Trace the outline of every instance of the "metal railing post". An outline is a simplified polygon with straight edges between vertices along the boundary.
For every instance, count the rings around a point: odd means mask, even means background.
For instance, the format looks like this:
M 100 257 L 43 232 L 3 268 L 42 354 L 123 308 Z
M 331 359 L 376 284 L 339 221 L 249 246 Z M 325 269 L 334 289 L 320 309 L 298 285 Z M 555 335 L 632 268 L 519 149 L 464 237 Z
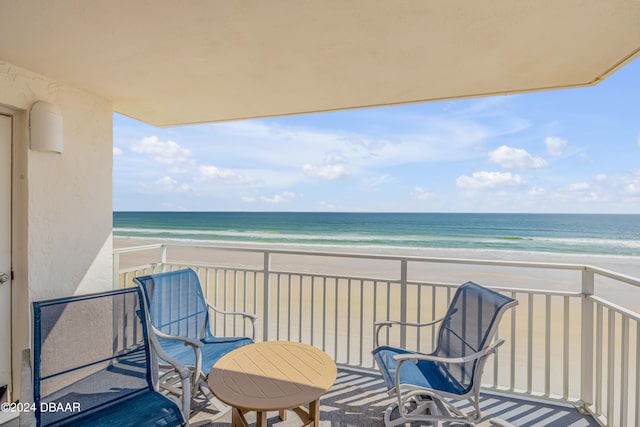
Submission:
M 408 304 L 407 297 L 408 299 L 407 282 L 407 268 L 408 264 L 406 259 L 401 260 L 400 283 L 401 288 L 400 293 L 400 322 L 407 322 L 407 308 Z M 400 336 L 400 348 L 406 348 L 406 327 L 401 325 Z
M 167 260 L 167 246 L 163 244 L 162 244 L 159 249 L 158 260 L 158 265 L 161 269 L 161 271 L 164 271 L 164 265 L 166 264 Z
M 263 276 L 263 312 L 261 317 L 263 324 L 263 341 L 267 341 L 269 338 L 269 316 L 271 300 L 270 295 L 270 281 L 271 259 L 271 255 L 268 251 L 264 253 Z
M 581 383 L 580 398 L 585 409 L 593 403 L 593 392 L 594 342 L 594 306 L 593 302 L 590 298 L 594 293 L 594 272 L 587 267 L 582 270 L 581 290 L 583 297 L 582 296 L 581 321 Z
M 112 274 L 113 276 L 112 289 L 116 289 L 119 288 L 119 281 L 120 259 L 120 254 L 118 253 L 113 253 L 113 257 Z

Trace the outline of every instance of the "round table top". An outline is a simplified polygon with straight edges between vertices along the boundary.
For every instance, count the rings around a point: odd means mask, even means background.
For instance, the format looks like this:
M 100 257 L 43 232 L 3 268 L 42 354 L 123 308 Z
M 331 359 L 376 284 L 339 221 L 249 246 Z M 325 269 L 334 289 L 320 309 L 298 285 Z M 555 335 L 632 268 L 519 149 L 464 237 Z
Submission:
M 333 360 L 324 352 L 314 347 L 301 343 L 282 341 L 270 341 L 251 344 L 234 350 L 217 361 L 211 370 L 208 380 L 211 389 L 218 399 L 229 405 L 247 410 L 268 411 L 293 408 L 316 400 L 332 386 L 336 379 L 337 369 Z

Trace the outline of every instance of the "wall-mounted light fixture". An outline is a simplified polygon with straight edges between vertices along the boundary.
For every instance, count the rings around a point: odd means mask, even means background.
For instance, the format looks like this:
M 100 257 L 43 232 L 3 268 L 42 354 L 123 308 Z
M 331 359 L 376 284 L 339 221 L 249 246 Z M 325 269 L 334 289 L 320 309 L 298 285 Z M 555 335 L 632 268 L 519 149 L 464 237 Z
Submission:
M 39 101 L 32 105 L 30 112 L 29 124 L 30 130 L 30 148 L 33 150 L 63 153 L 63 122 L 62 115 L 58 106 L 47 102 Z

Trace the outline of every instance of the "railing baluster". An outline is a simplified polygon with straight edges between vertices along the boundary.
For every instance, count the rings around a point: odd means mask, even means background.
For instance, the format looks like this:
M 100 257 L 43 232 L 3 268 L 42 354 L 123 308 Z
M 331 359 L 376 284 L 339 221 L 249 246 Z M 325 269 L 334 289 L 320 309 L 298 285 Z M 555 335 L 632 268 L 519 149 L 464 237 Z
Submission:
M 315 340 L 314 341 L 315 332 L 315 328 L 314 330 L 315 324 L 315 285 L 316 279 L 313 275 L 311 278 L 310 276 L 311 282 L 311 287 L 310 308 L 311 312 L 310 327 L 310 345 L 314 346 Z
M 608 337 L 607 378 L 607 420 L 613 421 L 614 409 L 614 399 L 615 393 L 614 389 L 615 371 L 615 366 L 614 362 L 615 358 L 615 315 L 614 310 L 608 309 Z
M 281 308 L 281 277 L 280 273 L 277 273 L 276 276 L 277 283 L 276 306 L 276 339 L 280 341 L 280 330 Z
M 270 309 L 271 299 L 270 285 L 271 255 L 269 252 L 264 252 L 263 257 L 263 311 L 262 315 L 263 329 L 263 341 L 267 341 L 270 337 L 269 333 L 270 317 L 271 307 Z
M 546 294 L 545 299 L 545 359 L 544 390 L 544 394 L 547 398 L 550 396 L 551 374 L 551 305 L 551 296 Z
M 422 287 L 418 285 L 417 290 L 417 318 L 416 322 L 418 323 L 422 323 L 422 319 L 421 314 L 422 314 L 421 303 L 422 299 L 421 295 Z M 415 328 L 416 330 L 416 347 L 417 351 L 422 351 L 421 346 L 421 336 L 420 332 L 421 328 Z
M 526 387 L 527 393 L 531 393 L 532 389 L 533 371 L 532 372 L 533 364 L 532 365 L 533 357 L 533 294 L 527 294 L 528 302 L 528 316 L 527 320 L 528 324 L 527 353 L 527 372 Z
M 303 286 L 304 276 L 300 274 L 299 279 L 299 295 L 300 293 L 299 302 L 299 308 L 298 331 L 299 329 L 298 340 L 300 342 L 304 342 L 302 341 L 303 317 L 303 310 L 304 290 Z
M 515 363 L 516 345 L 516 317 L 518 305 L 511 310 L 511 348 L 510 373 L 510 385 L 509 390 L 514 391 L 515 389 L 515 379 L 516 367 Z M 511 298 L 516 299 L 516 292 L 511 292 Z
M 322 308 L 323 306 L 322 319 L 322 350 L 326 352 L 326 347 L 327 329 L 326 325 L 327 317 L 327 308 L 328 308 L 326 303 L 327 299 L 327 278 L 326 275 L 323 279 L 323 301 Z
M 569 347 L 570 331 L 570 316 L 569 297 L 565 295 L 564 300 L 564 318 L 563 341 L 563 399 L 567 400 L 569 395 L 569 353 L 570 345 Z
M 596 319 L 596 350 L 597 354 L 596 363 L 596 384 L 595 407 L 595 412 L 597 415 L 601 415 L 603 410 L 602 405 L 603 404 L 602 393 L 604 384 L 603 381 L 603 357 L 604 355 L 603 338 L 604 329 L 603 331 L 603 307 L 601 304 L 597 304 Z
M 620 427 L 627 427 L 627 412 L 629 399 L 625 398 L 629 395 L 629 379 L 628 375 L 629 369 L 629 322 L 628 318 L 624 317 L 622 318 L 621 337 L 621 366 L 620 373 L 621 377 L 620 386 L 620 414 L 621 418 L 620 423 Z
M 351 347 L 351 318 L 352 312 L 351 314 L 352 296 L 352 283 L 351 279 L 348 279 L 347 286 L 347 329 L 346 327 L 347 333 L 347 340 L 346 345 L 347 351 L 346 358 L 346 362 L 348 365 L 350 361 Z
M 335 281 L 335 297 L 334 302 L 335 300 L 334 325 L 334 353 L 336 362 L 338 362 L 339 357 L 338 356 L 338 345 L 339 339 L 338 341 L 339 329 L 339 287 L 338 278 Z
M 289 273 L 287 276 L 287 305 L 288 309 L 287 316 L 287 340 L 291 341 L 291 321 L 292 317 L 291 316 L 293 310 L 292 292 L 291 294 L 292 288 L 292 282 L 291 284 L 292 277 Z
M 401 260 L 400 283 L 400 321 L 405 322 L 407 321 L 407 303 L 408 305 L 407 297 L 408 299 L 407 290 L 407 259 Z M 406 348 L 406 327 L 401 326 L 400 335 L 400 348 Z
M 363 331 L 364 323 L 364 306 L 365 308 L 364 299 L 364 281 L 360 279 L 360 316 L 359 335 L 360 339 L 359 346 L 359 366 L 363 366 L 363 357 L 364 357 L 363 353 L 364 343 L 364 329 Z

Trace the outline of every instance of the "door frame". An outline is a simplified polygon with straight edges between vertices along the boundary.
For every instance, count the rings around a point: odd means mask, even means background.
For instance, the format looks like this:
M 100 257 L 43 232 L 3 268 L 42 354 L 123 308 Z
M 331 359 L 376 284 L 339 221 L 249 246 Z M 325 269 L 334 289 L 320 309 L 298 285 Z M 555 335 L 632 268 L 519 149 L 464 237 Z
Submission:
M 9 247 L 9 271 L 5 272 L 10 276 L 8 283 L 3 284 L 2 286 L 9 285 L 9 294 L 10 300 L 8 305 L 10 310 L 9 319 L 9 371 L 7 397 L 10 401 L 17 400 L 13 394 L 16 374 L 15 370 L 14 349 L 14 290 L 13 271 L 14 253 L 13 255 L 14 243 L 13 221 L 14 215 L 13 207 L 14 189 L 14 166 L 14 151 L 16 131 L 16 112 L 0 105 L 0 115 L 10 117 L 9 155 L 10 159 L 9 184 Z

